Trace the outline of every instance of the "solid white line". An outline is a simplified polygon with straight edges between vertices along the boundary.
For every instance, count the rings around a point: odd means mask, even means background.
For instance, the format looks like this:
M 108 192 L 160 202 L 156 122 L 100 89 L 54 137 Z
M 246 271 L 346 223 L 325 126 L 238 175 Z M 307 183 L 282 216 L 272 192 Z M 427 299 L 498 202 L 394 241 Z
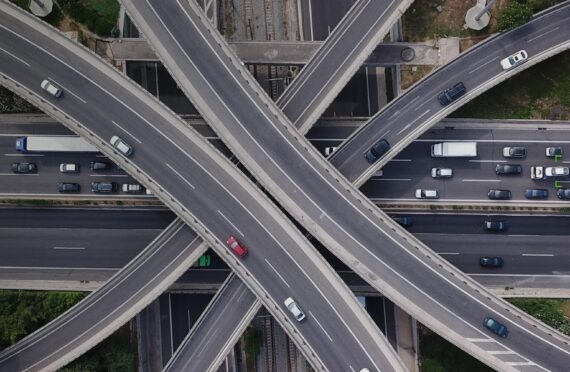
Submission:
M 181 174 L 174 168 L 168 163 L 165 163 L 168 168 L 169 168 L 177 175 L 187 184 L 193 189 L 195 189 L 195 186 L 190 182 Z
M 522 256 L 531 257 L 554 257 L 554 254 L 537 254 L 527 253 L 523 253 Z
M 216 211 L 233 227 L 242 237 L 246 237 L 245 236 L 230 220 L 219 210 Z
M 56 81 L 52 78 L 47 78 L 50 80 L 51 80 L 57 85 L 64 89 L 65 93 L 63 94 L 70 94 L 79 100 L 84 103 L 87 103 L 87 101 L 86 101 L 72 91 Z
M 555 31 L 559 29 L 559 27 L 555 27 L 557 28 L 552 29 L 541 34 L 537 36 L 527 40 L 529 43 L 539 38 Z
M 492 274 L 472 273 L 467 274 L 470 276 L 482 276 L 511 277 L 535 277 L 554 278 L 570 278 L 570 275 L 550 274 Z
M 370 179 L 374 181 L 410 181 L 413 179 L 393 179 L 378 177 L 374 178 L 374 177 Z
M 501 180 L 497 180 L 495 179 L 491 180 L 479 179 L 462 179 L 462 182 L 501 182 Z
M 312 14 L 312 0 L 309 0 L 308 4 L 309 6 L 309 13 L 310 29 L 311 41 L 314 41 L 313 25 Z
M 467 341 L 474 342 L 495 342 L 495 340 L 494 339 L 486 338 L 466 338 Z
M 411 162 L 414 160 L 410 159 L 394 159 L 390 160 L 390 162 Z
M 437 254 L 442 255 L 460 255 L 460 253 L 456 252 L 458 253 L 454 252 L 440 252 Z
M 116 122 L 112 120 L 111 121 L 112 123 L 120 129 L 131 137 L 140 144 L 142 144 L 142 141 L 141 141 L 136 137 Z
M 90 174 L 91 177 L 128 177 L 130 176 L 126 174 L 124 175 L 105 174 Z
M 46 155 L 44 154 L 37 154 L 21 153 L 17 153 L 15 154 L 4 154 L 4 156 L 13 157 L 21 156 L 26 157 L 42 157 Z
M 290 286 L 281 275 L 270 262 L 266 259 L 264 259 L 266 262 L 270 267 L 278 276 L 289 289 L 290 287 Z
M 318 320 L 316 316 L 310 311 L 308 312 L 322 330 L 329 339 L 332 343 L 333 341 L 333 340 L 325 329 Z
M 55 246 L 57 247 L 53 247 L 53 249 L 58 250 L 85 250 L 85 248 L 83 247 L 67 247 Z
M 508 365 L 515 366 L 525 366 L 536 365 L 536 363 L 532 362 L 528 361 L 530 362 L 507 362 Z
M 516 354 L 512 351 L 508 350 L 502 350 L 500 351 L 487 351 L 489 354 L 494 355 L 499 355 L 512 354 Z
M 505 163 L 508 161 L 504 160 L 469 160 L 469 162 L 482 163 Z
M 13 54 L 6 50 L 2 48 L 0 48 L 0 50 L 1 50 L 15 59 L 19 61 L 29 67 L 30 67 L 30 64 L 22 59 Z
M 389 117 L 388 121 L 389 120 L 398 115 L 399 113 L 400 115 L 400 111 L 398 110 L 397 110 Z
M 0 176 L 39 176 L 39 173 L 30 173 L 26 174 L 16 173 L 0 173 Z
M 482 68 L 490 63 L 491 63 L 499 58 L 497 55 L 496 57 L 495 57 L 480 65 L 476 68 L 468 72 L 468 74 L 470 74 Z

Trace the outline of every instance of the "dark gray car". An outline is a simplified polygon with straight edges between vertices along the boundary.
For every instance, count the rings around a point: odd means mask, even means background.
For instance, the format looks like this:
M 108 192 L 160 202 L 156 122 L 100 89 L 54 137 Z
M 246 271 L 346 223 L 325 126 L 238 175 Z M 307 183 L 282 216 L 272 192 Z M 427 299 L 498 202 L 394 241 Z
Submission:
M 498 189 L 490 189 L 488 193 L 488 198 L 492 200 L 504 200 L 511 199 L 512 197 L 510 190 Z
M 118 189 L 118 184 L 114 182 L 92 182 L 91 186 L 92 192 L 101 193 L 107 193 L 116 192 Z
M 514 164 L 497 164 L 496 169 L 496 174 L 499 175 L 518 175 L 522 173 L 522 168 L 520 165 Z
M 442 106 L 446 106 L 466 93 L 466 88 L 463 82 L 460 82 L 455 84 L 452 88 L 447 89 L 437 96 L 439 101 Z
M 63 193 L 68 193 L 79 192 L 80 190 L 80 185 L 77 183 L 65 183 L 62 182 L 58 183 L 58 192 Z
M 529 199 L 544 199 L 548 198 L 548 190 L 546 189 L 527 189 L 525 192 L 525 197 Z
M 379 141 L 370 148 L 365 154 L 365 156 L 368 162 L 372 164 L 376 161 L 389 150 L 390 146 L 387 140 L 383 139 Z

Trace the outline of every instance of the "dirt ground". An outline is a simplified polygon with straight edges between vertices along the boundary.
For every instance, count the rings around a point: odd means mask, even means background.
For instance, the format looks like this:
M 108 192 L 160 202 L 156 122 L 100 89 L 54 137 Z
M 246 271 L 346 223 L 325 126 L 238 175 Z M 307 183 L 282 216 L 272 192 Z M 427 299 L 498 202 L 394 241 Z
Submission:
M 567 318 L 570 318 L 570 300 L 564 300 L 564 302 L 561 306 L 562 311 Z
M 401 89 L 407 89 L 422 78 L 432 72 L 437 66 L 424 66 L 426 65 L 418 66 L 412 66 L 406 65 L 408 66 L 401 66 Z

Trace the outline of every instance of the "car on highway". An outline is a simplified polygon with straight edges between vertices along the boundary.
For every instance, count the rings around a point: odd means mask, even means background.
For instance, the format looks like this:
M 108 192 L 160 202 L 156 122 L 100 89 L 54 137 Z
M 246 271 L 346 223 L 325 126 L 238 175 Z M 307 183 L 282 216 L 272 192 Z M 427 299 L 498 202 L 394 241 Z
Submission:
M 330 155 L 339 147 L 333 146 L 329 146 L 331 147 L 325 147 L 324 151 L 324 155 L 328 157 Z
M 570 169 L 567 167 L 546 167 L 544 171 L 545 176 L 548 177 L 565 177 L 569 175 L 570 173 Z
M 381 157 L 389 150 L 390 146 L 390 145 L 387 140 L 383 139 L 382 139 L 376 143 L 365 153 L 365 157 L 370 164 L 374 163 L 376 161 Z
M 500 257 L 480 257 L 479 262 L 482 267 L 496 268 L 500 268 L 504 266 L 504 262 L 502 258 Z
M 111 167 L 110 163 L 106 162 L 98 161 L 92 161 L 90 164 L 90 169 L 93 171 L 98 171 L 109 170 Z
M 61 173 L 78 173 L 80 169 L 80 168 L 79 164 L 73 163 L 61 163 L 59 168 Z
M 438 100 L 442 106 L 446 106 L 460 97 L 466 93 L 466 88 L 463 82 L 459 82 L 452 87 L 443 91 L 443 92 L 438 95 Z
M 525 147 L 504 147 L 503 150 L 503 157 L 508 158 L 525 158 L 527 154 L 526 149 Z
M 20 163 L 12 163 L 11 168 L 12 172 L 15 173 L 22 174 L 33 173 L 37 171 L 37 165 L 34 163 L 22 162 L 18 162 Z
M 145 189 L 142 185 L 138 184 L 123 184 L 122 187 L 122 191 L 125 193 L 142 193 L 146 190 Z
M 546 189 L 526 189 L 524 196 L 528 199 L 544 199 L 548 198 L 548 190 Z
M 58 192 L 63 193 L 68 193 L 79 192 L 80 190 L 80 185 L 77 183 L 67 183 L 61 182 L 57 184 L 57 188 Z
M 284 303 L 288 310 L 289 310 L 296 320 L 300 322 L 306 318 L 305 314 L 303 311 L 290 296 L 289 298 L 285 299 Z
M 116 149 L 122 153 L 124 155 L 128 157 L 128 156 L 132 155 L 133 151 L 133 148 L 117 136 L 113 136 L 110 140 L 111 145 Z
M 404 227 L 408 227 L 412 225 L 413 223 L 413 218 L 408 216 L 390 216 L 394 221 Z
M 510 190 L 500 189 L 490 189 L 487 194 L 489 199 L 494 200 L 507 200 L 512 198 L 512 194 Z
M 506 326 L 494 319 L 490 317 L 486 317 L 485 319 L 484 317 L 483 325 L 488 329 L 499 336 L 505 339 L 508 335 L 508 330 Z
M 488 231 L 497 232 L 505 231 L 507 226 L 506 222 L 504 221 L 488 221 L 488 220 L 484 222 L 485 229 Z
M 432 168 L 431 170 L 431 174 L 432 178 L 447 178 L 452 177 L 453 173 L 452 169 L 450 168 Z
M 383 177 L 383 170 L 379 170 L 375 172 L 372 176 L 372 178 L 379 178 Z
M 507 70 L 523 62 L 528 58 L 528 54 L 525 50 L 521 50 L 500 61 L 501 66 L 505 70 Z
M 556 192 L 558 198 L 563 199 L 570 199 L 570 188 L 558 188 Z
M 43 89 L 53 96 L 57 98 L 61 97 L 62 93 L 63 93 L 62 89 L 58 87 L 54 84 L 47 80 L 43 80 L 41 84 L 41 88 Z
M 551 157 L 562 156 L 562 148 L 560 147 L 547 147 L 545 151 L 547 157 Z
M 416 189 L 415 193 L 415 197 L 418 199 L 438 199 L 439 195 L 437 190 L 427 189 Z
M 247 248 L 240 243 L 235 236 L 231 236 L 227 239 L 226 243 L 229 248 L 237 255 L 242 258 L 246 256 L 248 252 Z
M 99 193 L 110 193 L 118 191 L 118 184 L 114 182 L 92 182 L 91 184 L 91 188 L 92 192 Z
M 496 167 L 495 171 L 497 175 L 517 175 L 522 173 L 522 166 L 514 164 L 497 164 Z

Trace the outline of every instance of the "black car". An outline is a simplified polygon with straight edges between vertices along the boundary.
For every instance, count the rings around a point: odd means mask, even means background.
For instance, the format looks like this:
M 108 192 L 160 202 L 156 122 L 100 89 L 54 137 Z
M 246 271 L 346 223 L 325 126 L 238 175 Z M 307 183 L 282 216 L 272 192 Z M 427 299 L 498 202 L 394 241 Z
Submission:
M 399 224 L 404 227 L 408 227 L 412 225 L 413 224 L 413 220 L 412 217 L 404 216 L 391 216 L 392 219 Z
M 21 174 L 29 173 L 33 173 L 37 171 L 37 165 L 34 163 L 27 163 L 21 162 L 23 163 L 13 163 L 11 166 L 11 170 L 15 173 L 23 173 Z
M 544 199 L 548 198 L 548 190 L 546 189 L 527 189 L 524 194 L 526 198 L 531 199 Z
M 506 222 L 504 221 L 485 221 L 484 224 L 486 230 L 489 231 L 493 231 L 498 232 L 507 230 L 506 229 Z
M 557 191 L 557 197 L 561 199 L 570 199 L 570 188 L 559 188 Z
M 92 161 L 90 164 L 90 169 L 94 171 L 98 171 L 107 170 L 111 168 L 110 163 L 106 162 L 98 161 Z
M 80 185 L 77 183 L 65 183 L 62 182 L 58 183 L 58 192 L 63 193 L 68 193 L 79 192 L 80 190 Z
M 92 182 L 91 185 L 92 192 L 101 193 L 109 193 L 118 191 L 118 184 L 114 182 Z
M 503 150 L 503 156 L 506 158 L 525 158 L 527 154 L 526 149 L 525 147 L 504 147 Z
M 376 161 L 389 150 L 390 146 L 387 140 L 383 139 L 379 141 L 370 148 L 365 154 L 365 156 L 368 162 L 372 164 Z
M 438 95 L 438 100 L 442 106 L 446 106 L 466 93 L 466 88 L 463 82 L 456 83 L 452 88 L 447 89 Z
M 503 259 L 500 257 L 481 257 L 479 261 L 480 265 L 480 266 L 485 267 L 495 268 L 499 268 L 503 267 L 504 263 Z
M 503 338 L 506 338 L 508 335 L 508 331 L 507 327 L 502 324 L 494 319 L 489 317 L 485 317 L 483 322 L 484 326 L 488 329 L 492 331 L 494 333 Z
M 507 200 L 512 198 L 512 194 L 511 194 L 510 190 L 498 189 L 490 189 L 488 193 L 488 198 L 494 200 Z
M 517 175 L 522 173 L 522 168 L 520 165 L 512 164 L 497 164 L 496 166 L 496 170 L 495 170 L 497 175 Z

